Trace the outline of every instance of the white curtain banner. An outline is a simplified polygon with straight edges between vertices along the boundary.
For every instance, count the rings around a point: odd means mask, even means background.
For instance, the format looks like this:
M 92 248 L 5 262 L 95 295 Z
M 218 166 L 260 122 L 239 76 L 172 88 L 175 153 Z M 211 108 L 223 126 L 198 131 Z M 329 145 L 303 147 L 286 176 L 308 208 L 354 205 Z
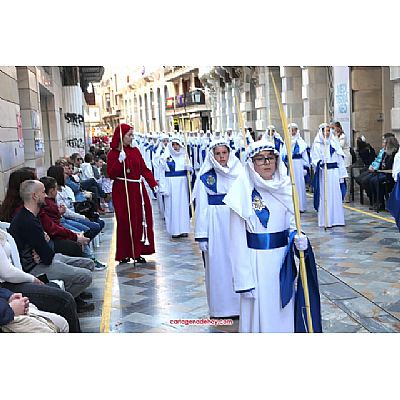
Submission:
M 350 89 L 350 67 L 346 66 L 337 66 L 333 67 L 334 71 L 334 120 L 340 122 L 345 133 L 351 145 L 352 142 L 351 119 Z

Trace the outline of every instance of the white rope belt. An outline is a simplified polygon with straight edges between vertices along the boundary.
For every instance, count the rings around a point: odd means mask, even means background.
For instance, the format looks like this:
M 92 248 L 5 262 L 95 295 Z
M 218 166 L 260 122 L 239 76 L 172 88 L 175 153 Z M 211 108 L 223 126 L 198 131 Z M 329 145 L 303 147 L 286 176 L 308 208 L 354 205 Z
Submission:
M 143 177 L 141 177 L 137 180 L 119 177 L 115 179 L 133 183 L 139 183 L 142 206 L 142 223 L 143 229 L 141 241 L 142 242 L 147 246 L 151 244 L 148 239 L 147 225 L 146 218 L 145 206 L 143 194 L 143 189 L 141 184 L 140 183 L 143 182 Z

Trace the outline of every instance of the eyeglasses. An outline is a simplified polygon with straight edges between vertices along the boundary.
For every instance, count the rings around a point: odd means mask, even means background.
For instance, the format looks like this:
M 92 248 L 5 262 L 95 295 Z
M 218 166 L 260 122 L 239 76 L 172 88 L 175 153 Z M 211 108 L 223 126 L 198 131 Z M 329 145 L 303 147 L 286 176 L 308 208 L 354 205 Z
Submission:
M 273 156 L 266 157 L 262 156 L 258 156 L 252 158 L 254 164 L 258 166 L 263 166 L 261 165 L 269 164 L 273 162 L 275 162 L 276 158 Z

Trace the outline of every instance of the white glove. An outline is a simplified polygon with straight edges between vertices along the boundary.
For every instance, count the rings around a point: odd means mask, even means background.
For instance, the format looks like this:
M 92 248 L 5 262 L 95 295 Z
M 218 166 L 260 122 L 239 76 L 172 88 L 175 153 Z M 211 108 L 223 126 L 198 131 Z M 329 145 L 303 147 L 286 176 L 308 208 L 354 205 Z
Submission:
M 123 163 L 125 161 L 126 157 L 126 153 L 122 150 L 121 152 L 120 150 L 119 158 L 118 158 L 120 163 Z
M 301 235 L 296 234 L 294 239 L 294 243 L 296 247 L 299 251 L 305 251 L 308 247 L 308 239 L 306 235 L 302 234 L 299 234 Z
M 342 183 L 344 183 L 344 178 L 340 178 L 339 182 Z
M 308 172 L 306 169 L 303 169 L 303 173 L 305 177 L 306 176 Z
M 252 290 L 242 293 L 241 292 L 241 296 L 246 299 L 254 299 L 256 298 L 255 293 L 255 289 L 250 289 Z
M 203 241 L 199 242 L 199 247 L 202 252 L 208 252 L 208 241 Z
M 186 163 L 185 161 L 184 169 L 190 171 L 192 170 L 192 167 L 190 163 Z
M 159 187 L 157 186 L 156 185 L 153 189 L 154 194 L 157 194 L 159 191 Z

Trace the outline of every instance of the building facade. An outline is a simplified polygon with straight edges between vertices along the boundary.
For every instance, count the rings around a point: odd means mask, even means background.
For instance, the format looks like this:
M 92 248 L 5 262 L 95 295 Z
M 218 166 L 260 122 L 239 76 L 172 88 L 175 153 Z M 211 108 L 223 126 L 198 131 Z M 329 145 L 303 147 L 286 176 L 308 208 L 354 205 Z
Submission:
M 36 168 L 39 177 L 45 175 L 46 170 L 56 159 L 69 155 L 79 149 L 83 154 L 85 141 L 84 108 L 87 104 L 85 99 L 87 86 L 92 81 L 100 81 L 103 71 L 103 67 L 75 67 L 5 66 L 0 68 L 0 200 L 4 198 L 10 173 L 14 170 L 23 166 Z

